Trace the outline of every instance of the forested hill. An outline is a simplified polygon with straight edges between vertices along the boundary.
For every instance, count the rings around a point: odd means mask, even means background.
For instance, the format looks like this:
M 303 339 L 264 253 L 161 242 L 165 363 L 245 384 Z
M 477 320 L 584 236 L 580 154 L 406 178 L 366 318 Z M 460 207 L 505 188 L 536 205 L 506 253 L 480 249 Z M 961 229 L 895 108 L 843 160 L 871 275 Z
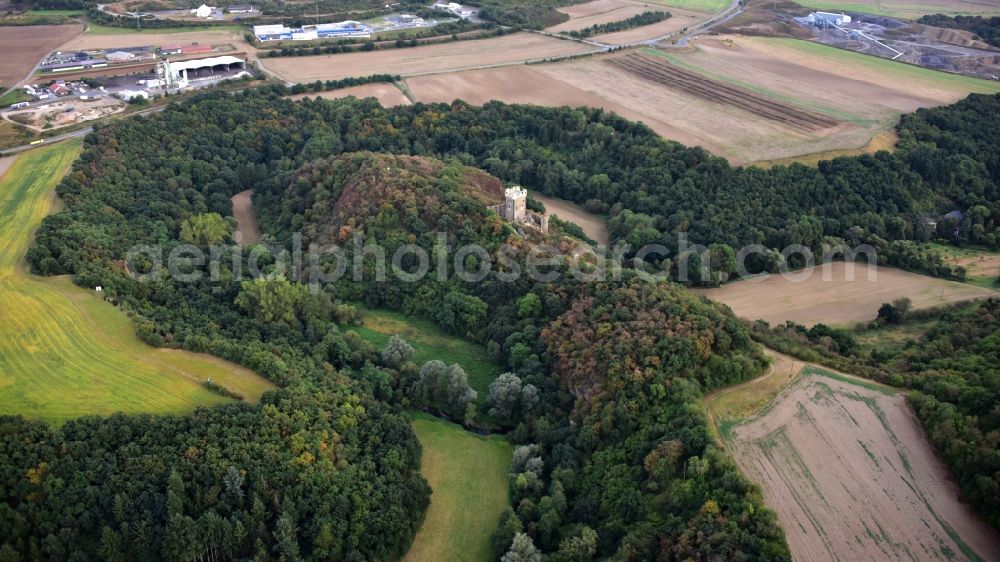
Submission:
M 360 152 L 319 159 L 305 164 L 294 173 L 286 191 L 261 192 L 258 198 L 261 219 L 270 232 L 285 235 L 301 232 L 305 243 L 345 244 L 354 232 L 370 231 L 373 235 L 390 236 L 403 233 L 432 236 L 435 230 L 452 231 L 469 230 L 458 242 L 479 243 L 490 237 L 496 242 L 513 231 L 505 229 L 501 220 L 486 208 L 503 202 L 503 185 L 501 181 L 480 170 L 454 162 L 448 164 L 432 158 Z
M 965 208 L 959 239 L 996 244 L 999 97 L 974 96 L 949 108 L 921 111 L 903 122 L 899 153 L 840 159 L 811 168 L 737 169 L 703 151 L 662 140 L 649 129 L 596 109 L 424 104 L 385 110 L 374 99 L 293 102 L 277 87 L 231 94 L 209 92 L 155 114 L 96 127 L 75 167 L 58 188 L 67 209 L 44 220 L 28 258 L 36 273 L 71 273 L 82 286 L 98 286 L 135 316 L 141 336 L 152 343 L 216 354 L 247 366 L 285 387 L 257 409 L 241 406 L 167 420 L 97 418 L 48 432 L 19 420 L 4 420 L 3 458 L 10 458 L 0 537 L 18 553 L 59 559 L 74 543 L 90 559 L 126 540 L 171 559 L 163 544 L 191 544 L 190 558 L 207 556 L 234 535 L 237 555 L 316 559 L 394 559 L 405 549 L 426 505 L 427 489 L 413 472 L 417 445 L 398 413 L 419 397 L 450 395 L 447 380 L 392 353 L 384 355 L 341 326 L 358 318 L 345 300 L 359 300 L 430 319 L 451 332 L 482 343 L 505 369 L 486 401 L 517 443 L 511 484 L 515 503 L 496 533 L 497 558 L 507 551 L 549 553 L 554 560 L 664 559 L 788 560 L 788 550 L 774 517 L 724 454 L 713 447 L 698 401 L 706 390 L 744 381 L 762 372 L 761 356 L 733 316 L 671 284 L 642 282 L 632 270 L 604 283 L 574 279 L 465 282 L 451 277 L 415 283 L 338 281 L 317 292 L 281 275 L 273 254 L 262 257 L 265 279 L 237 280 L 249 257 L 233 248 L 224 249 L 218 275 L 189 282 L 165 273 L 141 281 L 121 267 L 128 249 L 139 243 L 170 250 L 185 242 L 205 246 L 226 241 L 232 195 L 253 188 L 267 233 L 282 242 L 299 227 L 320 238 L 337 235 L 352 217 L 337 214 L 342 203 L 362 220 L 366 229 L 393 249 L 434 229 L 490 246 L 512 238 L 510 231 L 485 221 L 476 183 L 496 185 L 474 166 L 500 179 L 582 203 L 611 216 L 613 235 L 634 245 L 657 241 L 673 247 L 678 230 L 723 255 L 751 241 L 775 248 L 796 242 L 817 249 L 837 236 L 850 242 L 919 239 L 925 215 Z M 151 511 L 148 525 L 131 530 L 108 494 L 94 492 L 91 482 L 121 482 L 131 478 L 147 483 L 127 509 Z M 276 467 L 251 465 L 251 440 L 287 450 L 272 460 L 289 471 L 269 489 Z M 226 504 L 238 478 L 226 465 L 245 475 L 267 513 L 261 525 L 248 487 L 240 504 Z M 199 473 L 200 451 L 215 438 L 235 440 L 207 473 Z M 253 526 L 242 535 L 215 534 L 218 518 Z M 99 440 L 120 430 L 139 437 L 127 444 Z M 87 517 L 85 538 L 65 531 Z M 377 209 L 356 195 L 363 190 L 383 201 Z M 311 492 L 316 506 L 300 506 L 297 499 Z M 339 481 L 341 472 L 358 475 L 349 485 Z M 336 453 L 335 440 L 358 445 Z M 82 498 L 67 508 L 58 497 Z M 445 201 L 439 210 L 416 205 Z M 110 467 L 92 480 L 94 466 Z M 750 267 L 775 266 L 765 258 Z
M 223 94 L 206 95 L 185 106 L 116 129 L 115 136 L 132 137 L 149 128 L 169 136 L 167 147 L 194 142 L 197 165 L 180 169 L 156 146 L 119 146 L 97 149 L 121 152 L 120 162 L 134 162 L 134 172 L 156 163 L 153 175 L 180 195 L 161 202 L 172 213 L 195 205 L 225 211 L 224 195 L 237 186 L 255 185 L 264 197 L 284 190 L 284 176 L 323 152 L 370 151 L 454 158 L 482 169 L 505 181 L 574 201 L 610 215 L 612 236 L 636 247 L 655 242 L 676 249 L 678 232 L 686 232 L 691 242 L 714 247 L 722 256 L 750 243 L 776 249 L 799 243 L 821 255 L 824 245 L 872 243 L 893 263 L 940 272 L 929 264 L 914 263 L 910 241 L 942 237 L 996 248 L 1000 218 L 996 157 L 1000 150 L 1000 96 L 974 95 L 950 107 L 919 111 L 902 121 L 900 151 L 825 161 L 818 167 L 735 168 L 702 150 L 664 141 L 647 128 L 596 109 L 541 108 L 490 103 L 481 108 L 464 105 L 416 105 L 385 110 L 369 101 L 305 102 L 299 104 L 254 92 L 230 97 Z M 68 243 L 45 239 L 53 229 L 44 228 L 42 247 L 31 258 L 44 272 L 74 271 L 83 239 Z M 751 272 L 776 269 L 783 258 L 776 252 L 752 255 L 747 264 Z M 716 271 L 697 283 L 714 284 L 732 274 L 731 260 L 717 260 Z M 109 232 L 88 239 L 88 251 L 104 251 Z M 124 170 L 117 168 L 101 173 L 100 182 L 111 181 Z M 955 209 L 964 213 L 964 221 L 940 218 Z M 190 183 L 215 186 L 188 192 Z M 218 158 L 223 162 L 217 174 L 211 163 Z M 935 218 L 937 232 L 927 226 Z

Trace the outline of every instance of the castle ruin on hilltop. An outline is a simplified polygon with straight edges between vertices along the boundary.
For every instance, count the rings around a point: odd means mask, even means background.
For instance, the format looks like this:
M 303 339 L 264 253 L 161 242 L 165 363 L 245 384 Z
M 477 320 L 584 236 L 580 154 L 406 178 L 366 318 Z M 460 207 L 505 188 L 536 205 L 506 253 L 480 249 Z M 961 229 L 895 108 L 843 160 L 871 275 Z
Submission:
M 546 215 L 528 210 L 526 202 L 528 192 L 520 186 L 512 186 L 504 191 L 505 199 L 503 203 L 488 207 L 504 219 L 517 225 L 528 227 L 539 231 L 543 234 L 547 232 L 548 226 L 548 219 Z

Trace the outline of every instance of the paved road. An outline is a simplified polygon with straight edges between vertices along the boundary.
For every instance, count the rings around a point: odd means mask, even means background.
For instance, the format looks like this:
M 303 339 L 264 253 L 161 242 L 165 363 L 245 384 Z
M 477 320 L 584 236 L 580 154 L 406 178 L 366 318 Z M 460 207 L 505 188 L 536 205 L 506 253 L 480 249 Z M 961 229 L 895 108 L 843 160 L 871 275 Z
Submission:
M 45 138 L 43 143 L 35 145 L 27 144 L 5 149 L 0 149 L 0 156 L 7 156 L 19 153 L 28 150 L 56 143 L 73 138 L 83 137 L 93 131 L 93 127 L 87 127 L 85 128 Z M 166 106 L 160 106 L 146 109 L 124 116 L 122 117 L 129 117 L 163 111 Z

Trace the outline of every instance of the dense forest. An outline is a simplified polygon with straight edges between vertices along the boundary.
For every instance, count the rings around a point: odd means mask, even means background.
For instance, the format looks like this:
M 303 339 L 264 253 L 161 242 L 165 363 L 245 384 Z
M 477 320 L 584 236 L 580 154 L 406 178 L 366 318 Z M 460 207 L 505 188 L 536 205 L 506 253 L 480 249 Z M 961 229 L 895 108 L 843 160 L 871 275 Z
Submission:
M 463 373 L 438 361 L 414 366 L 404 343 L 396 341 L 381 352 L 338 326 L 357 320 L 354 300 L 430 319 L 451 332 L 482 343 L 506 370 L 489 391 L 490 412 L 517 442 L 511 486 L 513 505 L 495 534 L 496 558 L 551 554 L 554 560 L 655 559 L 788 560 L 789 552 L 773 515 L 712 440 L 698 402 L 705 391 L 743 381 L 760 373 L 766 363 L 742 325 L 728 313 L 672 284 L 646 282 L 627 269 L 620 279 L 591 282 L 570 278 L 465 281 L 454 275 L 411 281 L 342 278 L 313 293 L 279 260 L 296 232 L 317 243 L 345 241 L 356 230 L 392 249 L 410 243 L 433 251 L 440 231 L 451 246 L 473 240 L 493 252 L 506 242 L 517 264 L 538 240 L 521 236 L 485 209 L 506 181 L 579 202 L 610 217 L 613 236 L 636 246 L 657 241 L 677 250 L 673 235 L 680 231 L 724 257 L 740 244 L 803 244 L 818 250 L 832 241 L 899 243 L 936 235 L 924 230 L 926 217 L 964 208 L 966 220 L 938 227 L 945 237 L 996 245 L 999 97 L 974 96 L 949 108 L 921 111 L 903 120 L 899 153 L 839 159 L 819 166 L 736 169 L 701 150 L 662 140 L 646 127 L 596 109 L 541 108 L 490 103 L 480 109 L 460 102 L 384 109 L 371 99 L 289 101 L 284 87 L 205 93 L 152 115 L 96 126 L 81 157 L 58 188 L 66 210 L 45 219 L 27 259 L 42 274 L 70 273 L 81 286 L 103 285 L 106 295 L 133 314 L 140 336 L 150 343 L 211 353 L 246 365 L 284 387 L 258 407 L 230 406 L 185 417 L 86 419 L 53 430 L 16 419 L 5 419 L 5 457 L 18 460 L 4 481 L 5 542 L 26 557 L 76 541 L 58 525 L 71 507 L 88 513 L 83 553 L 121 544 L 169 558 L 172 532 L 189 532 L 190 558 L 230 550 L 237 559 L 263 552 L 288 559 L 396 558 L 409 542 L 426 506 L 426 488 L 413 472 L 419 448 L 398 412 L 416 406 L 479 424 Z M 220 272 L 191 281 L 150 269 L 141 257 L 126 264 L 128 249 L 141 243 L 168 253 L 183 242 L 209 246 L 229 238 L 230 196 L 250 188 L 272 248 L 258 257 L 266 277 L 239 282 L 236 273 L 249 270 L 251 256 L 234 248 L 222 249 Z M 265 444 L 290 439 L 294 461 L 288 486 L 232 450 L 204 466 L 172 453 L 224 435 L 224 426 Z M 105 458 L 114 474 L 146 483 L 127 513 L 150 512 L 142 529 L 122 528 L 113 496 L 93 493 L 85 473 Z M 302 507 L 296 499 L 313 476 L 339 487 L 340 471 L 354 466 L 360 476 L 342 489 L 376 499 L 387 511 L 359 502 L 344 506 L 321 492 L 330 505 Z M 186 518 L 254 527 L 242 543 L 224 546 L 220 535 L 191 530 Z M 350 529 L 323 525 L 342 516 L 379 530 L 361 543 Z M 101 441 L 119 425 L 146 437 L 130 443 Z M 246 479 L 240 503 L 226 495 L 238 471 Z M 346 445 L 337 463 L 326 463 L 334 433 Z M 463 263 L 443 263 L 448 273 L 478 265 L 473 255 Z M 301 410 L 291 426 L 273 427 L 282 414 Z M 269 518 L 255 518 L 252 485 Z M 351 410 L 360 421 L 346 429 L 339 425 Z M 715 271 L 705 283 L 721 281 L 727 270 Z M 567 242 L 557 228 L 549 242 Z
M 830 328 L 821 324 L 809 329 L 793 325 L 768 327 L 760 323 L 753 328 L 753 335 L 770 346 L 796 356 L 860 374 L 900 388 L 911 389 L 910 401 L 933 443 L 954 475 L 966 499 L 994 526 L 1000 526 L 1000 411 L 997 407 L 1000 396 L 1000 299 L 993 298 L 980 303 L 963 303 L 938 309 L 910 311 L 906 299 L 883 305 L 877 321 L 854 330 Z
M 238 404 L 199 410 L 190 416 L 137 416 L 85 417 L 55 428 L 17 418 L 0 417 L 0 469 L 3 497 L 0 507 L 0 558 L 7 560 L 301 560 L 364 560 L 396 558 L 405 552 L 429 502 L 429 488 L 418 472 L 421 451 L 406 417 L 368 395 L 352 390 L 347 377 L 330 376 L 309 386 L 270 392 L 258 406 Z
M 956 29 L 972 32 L 994 47 L 1000 47 L 1000 17 L 996 16 L 990 17 L 961 15 L 953 16 L 948 16 L 941 14 L 924 15 L 916 21 L 922 24 L 943 28 Z

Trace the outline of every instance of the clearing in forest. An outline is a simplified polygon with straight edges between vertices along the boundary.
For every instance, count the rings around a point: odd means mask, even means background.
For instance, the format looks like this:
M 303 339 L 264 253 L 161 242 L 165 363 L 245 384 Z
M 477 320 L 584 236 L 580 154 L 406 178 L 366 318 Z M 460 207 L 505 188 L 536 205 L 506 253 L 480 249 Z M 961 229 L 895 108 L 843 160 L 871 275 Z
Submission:
M 829 276 L 824 276 L 822 266 L 813 269 L 791 272 L 787 276 L 775 275 L 731 282 L 719 288 L 695 290 L 711 299 L 728 305 L 737 316 L 751 320 L 763 319 L 773 325 L 791 321 L 808 327 L 820 323 L 831 325 L 851 325 L 874 320 L 881 305 L 903 297 L 910 298 L 914 309 L 935 307 L 950 303 L 999 296 L 996 290 L 927 276 L 887 267 L 878 267 L 875 279 L 870 281 L 867 265 L 855 264 L 852 280 L 849 264 L 843 262 L 829 263 Z M 797 276 L 804 280 L 796 281 Z
M 484 437 L 466 431 L 462 427 L 422 413 L 411 413 L 413 428 L 422 446 L 421 472 L 432 488 L 431 503 L 423 523 L 416 535 L 411 549 L 404 558 L 404 562 L 436 562 L 448 560 L 461 560 L 469 562 L 487 562 L 492 560 L 490 538 L 508 504 L 508 476 L 512 455 L 512 446 L 499 436 Z
M 137 413 L 181 413 L 199 406 L 224 403 L 231 400 L 209 390 L 202 384 L 208 379 L 253 401 L 275 386 L 249 370 L 214 357 L 182 351 L 152 348 L 139 340 L 128 316 L 104 301 L 94 292 L 74 286 L 68 277 L 42 278 L 25 273 L 22 261 L 33 232 L 54 203 L 52 190 L 80 151 L 81 143 L 74 141 L 34 150 L 20 156 L 0 179 L 0 303 L 0 411 L 57 423 L 86 414 Z
M 795 560 L 988 560 L 1000 550 L 1000 536 L 959 500 L 957 488 L 931 447 L 903 395 L 881 385 L 807 365 L 797 379 L 757 414 L 736 424 L 732 421 L 719 425 L 728 451 L 746 475 L 762 486 L 766 504 L 777 512 Z
M 363 309 L 363 326 L 345 326 L 343 330 L 356 332 L 364 339 L 374 345 L 377 350 L 381 350 L 393 335 L 401 335 L 415 350 L 412 361 L 419 365 L 431 360 L 440 360 L 447 364 L 459 364 L 466 373 L 470 385 L 478 394 L 478 403 L 484 404 L 491 384 L 500 373 L 500 367 L 490 360 L 486 349 L 482 346 L 448 334 L 429 321 L 410 318 L 402 313 L 378 309 Z

